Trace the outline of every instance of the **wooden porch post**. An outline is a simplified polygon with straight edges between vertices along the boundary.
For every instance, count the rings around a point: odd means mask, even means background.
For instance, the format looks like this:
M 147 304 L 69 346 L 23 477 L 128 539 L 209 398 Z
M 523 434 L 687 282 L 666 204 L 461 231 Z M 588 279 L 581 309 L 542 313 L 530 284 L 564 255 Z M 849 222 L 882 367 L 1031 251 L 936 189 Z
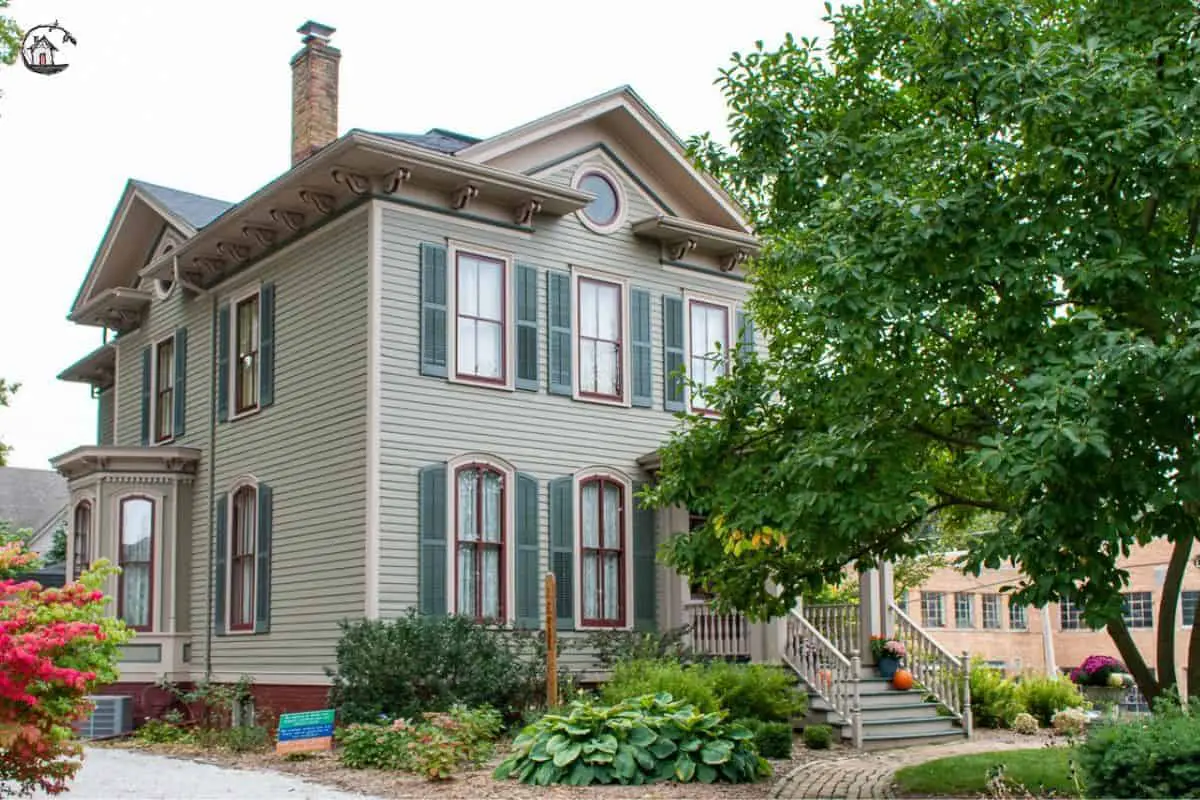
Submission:
M 858 650 L 861 655 L 861 661 L 864 666 L 874 666 L 875 662 L 870 645 L 870 640 L 873 635 L 882 635 L 883 623 L 881 611 L 881 582 L 879 570 L 871 569 L 859 571 L 859 635 Z

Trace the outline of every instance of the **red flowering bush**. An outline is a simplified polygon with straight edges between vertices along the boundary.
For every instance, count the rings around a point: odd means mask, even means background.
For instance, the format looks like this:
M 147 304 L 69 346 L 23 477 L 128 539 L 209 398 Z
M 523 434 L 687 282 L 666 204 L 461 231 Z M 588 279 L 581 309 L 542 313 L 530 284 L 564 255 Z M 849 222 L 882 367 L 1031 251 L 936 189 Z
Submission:
M 100 588 L 105 578 L 117 570 L 101 560 L 75 582 L 62 588 L 44 588 L 34 581 L 16 581 L 11 576 L 35 566 L 38 558 L 17 541 L 0 543 L 0 797 L 32 793 L 36 788 L 53 795 L 66 791 L 66 782 L 79 770 L 82 751 L 71 725 L 91 712 L 91 703 L 85 698 L 99 686 L 116 680 L 120 645 L 133 636 L 121 621 L 103 615 L 106 601 Z

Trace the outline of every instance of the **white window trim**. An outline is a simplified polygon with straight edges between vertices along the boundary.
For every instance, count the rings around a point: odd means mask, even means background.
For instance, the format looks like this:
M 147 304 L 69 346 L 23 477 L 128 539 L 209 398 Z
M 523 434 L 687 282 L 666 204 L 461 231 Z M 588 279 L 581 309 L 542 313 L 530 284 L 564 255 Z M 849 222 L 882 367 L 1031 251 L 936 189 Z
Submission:
M 88 533 L 87 543 L 88 551 L 85 556 L 88 560 L 89 565 L 98 559 L 99 547 L 100 519 L 99 496 L 94 494 L 81 494 L 72 498 L 68 530 L 66 562 L 69 577 L 73 581 L 78 580 L 79 575 L 74 574 L 75 554 L 75 535 L 76 511 L 81 504 L 87 503 L 90 507 L 90 521 L 91 529 Z
M 616 214 L 610 223 L 601 225 L 588 218 L 585 212 L 585 208 L 581 208 L 576 212 L 576 216 L 585 227 L 598 234 L 610 234 L 622 227 L 627 217 L 628 207 L 627 197 L 622 183 L 613 170 L 601 163 L 594 161 L 588 161 L 578 166 L 572 179 L 571 188 L 580 191 L 579 187 L 582 180 L 590 174 L 596 174 L 607 180 L 614 190 L 617 204 Z
M 158 385 L 158 360 L 159 348 L 169 340 L 172 344 L 172 371 L 178 360 L 174 349 L 177 343 L 173 332 L 154 341 L 151 346 L 150 384 L 149 427 L 149 446 L 161 446 L 173 444 L 176 438 L 177 422 L 174 417 L 174 407 L 172 408 L 172 416 L 171 435 L 161 441 L 157 441 Z M 172 386 L 172 402 L 174 406 L 174 394 L 178 387 L 179 376 L 175 374 Z
M 238 490 L 247 487 L 253 487 L 255 494 L 254 514 L 255 522 L 255 535 L 253 544 L 254 578 L 251 590 L 251 601 L 252 617 L 255 613 L 257 605 L 258 573 L 258 530 L 260 494 L 259 487 L 260 481 L 253 476 L 248 475 L 237 478 L 226 493 L 226 565 L 224 579 L 225 597 L 225 636 L 243 636 L 256 634 L 256 620 L 252 619 L 251 628 L 234 630 L 232 626 L 232 582 L 234 519 L 234 497 Z
M 136 635 L 163 633 L 163 628 L 159 623 L 159 610 L 162 606 L 163 594 L 165 589 L 163 563 L 165 509 L 167 494 L 131 489 L 110 497 L 111 538 L 113 545 L 112 565 L 119 566 L 121 562 L 122 509 L 125 499 L 147 499 L 153 501 L 152 556 L 151 568 L 152 578 L 149 631 L 139 631 Z M 119 606 L 117 595 L 119 588 L 118 576 L 113 576 L 110 595 L 114 598 L 112 607 L 115 613 Z M 176 591 L 177 587 L 172 585 L 171 590 Z
M 263 371 L 261 352 L 262 303 L 261 296 L 261 283 L 255 282 L 230 297 L 229 303 L 230 311 L 230 325 L 227 345 L 228 349 L 228 417 L 230 422 L 252 416 L 261 412 L 261 394 Z M 258 320 L 257 365 L 259 376 L 255 405 L 251 408 L 237 413 L 238 333 L 238 305 L 253 296 L 258 296 Z
M 727 315 L 726 352 L 737 345 L 733 340 L 736 321 L 736 304 L 731 300 L 710 295 L 685 291 L 684 296 L 684 363 L 686 380 L 684 386 L 686 408 L 692 413 L 710 416 L 717 416 L 716 412 L 695 406 L 690 381 L 690 371 L 693 354 L 692 350 L 693 346 L 691 334 L 691 311 L 693 304 L 697 303 L 725 308 Z
M 516 338 L 515 334 L 514 257 L 510 254 L 464 242 L 449 241 L 447 249 L 447 376 L 449 382 L 515 392 L 515 358 Z M 504 379 L 503 383 L 458 374 L 457 352 L 458 302 L 458 257 L 460 253 L 501 261 L 505 267 L 502 285 L 505 297 L 503 307 L 505 317 L 502 335 L 504 346 Z
M 573 378 L 572 395 L 576 401 L 621 407 L 631 407 L 630 381 L 631 377 L 630 306 L 630 289 L 628 279 L 606 272 L 572 265 L 570 274 L 572 347 Z M 587 396 L 581 393 L 582 367 L 580 355 L 581 331 L 580 319 L 579 286 L 581 279 L 618 286 L 620 294 L 621 311 L 620 330 L 621 340 L 620 373 L 621 399 L 611 399 Z
M 446 583 L 447 588 L 446 607 L 449 614 L 457 614 L 458 587 L 457 574 L 457 473 L 460 468 L 473 464 L 485 466 L 500 472 L 503 477 L 504 562 L 501 566 L 504 573 L 504 622 L 510 624 L 515 622 L 515 565 L 516 543 L 515 518 L 516 469 L 508 461 L 489 454 L 475 452 L 463 454 L 448 461 L 446 465 L 447 488 L 446 521 L 447 562 Z
M 578 471 L 573 477 L 573 515 L 572 530 L 573 540 L 574 614 L 576 630 L 590 630 L 599 631 L 612 630 L 627 631 L 633 629 L 634 610 L 633 605 L 633 553 L 632 549 L 633 527 L 633 480 L 621 471 L 609 468 L 597 467 Z M 587 479 L 602 477 L 621 484 L 623 489 L 624 540 L 622 546 L 624 559 L 624 596 L 625 622 L 624 626 L 585 625 L 583 621 L 582 542 L 581 512 L 582 508 L 582 485 Z

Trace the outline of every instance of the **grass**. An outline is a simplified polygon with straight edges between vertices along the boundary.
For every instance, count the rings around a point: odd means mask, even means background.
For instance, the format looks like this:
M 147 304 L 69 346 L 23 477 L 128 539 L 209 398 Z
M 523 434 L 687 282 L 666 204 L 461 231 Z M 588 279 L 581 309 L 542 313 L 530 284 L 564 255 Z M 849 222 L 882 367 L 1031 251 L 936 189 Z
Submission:
M 959 797 L 987 794 L 988 771 L 997 765 L 1004 764 L 1004 774 L 1008 785 L 1020 784 L 1036 796 L 1080 797 L 1070 775 L 1070 749 L 1064 747 L 1036 748 L 948 757 L 901 769 L 895 776 L 898 793 L 904 796 Z

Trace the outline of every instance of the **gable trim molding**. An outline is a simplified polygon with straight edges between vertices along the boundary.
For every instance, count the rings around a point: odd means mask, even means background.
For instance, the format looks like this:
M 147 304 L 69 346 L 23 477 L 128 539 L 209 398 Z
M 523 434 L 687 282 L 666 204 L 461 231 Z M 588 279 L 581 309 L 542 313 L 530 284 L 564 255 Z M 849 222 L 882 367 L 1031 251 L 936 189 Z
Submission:
M 651 188 L 642 180 L 630 166 L 607 145 L 601 141 L 580 148 L 524 171 L 525 175 L 533 176 L 596 151 L 600 151 L 622 172 L 644 192 L 664 212 L 673 216 L 677 216 L 676 212 Z

